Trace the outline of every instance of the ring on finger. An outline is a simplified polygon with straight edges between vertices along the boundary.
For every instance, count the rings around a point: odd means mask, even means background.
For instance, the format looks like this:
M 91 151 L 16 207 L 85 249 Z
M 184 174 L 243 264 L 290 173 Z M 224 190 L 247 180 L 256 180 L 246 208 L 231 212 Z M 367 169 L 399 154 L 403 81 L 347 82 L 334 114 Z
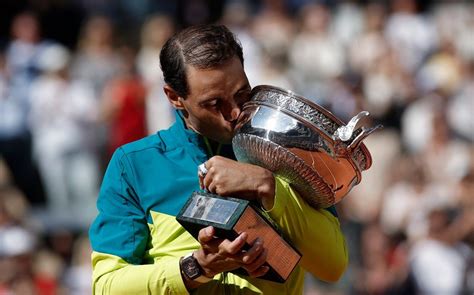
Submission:
M 207 176 L 208 170 L 205 165 L 207 163 L 205 162 L 201 164 L 198 167 L 198 174 L 203 177 Z

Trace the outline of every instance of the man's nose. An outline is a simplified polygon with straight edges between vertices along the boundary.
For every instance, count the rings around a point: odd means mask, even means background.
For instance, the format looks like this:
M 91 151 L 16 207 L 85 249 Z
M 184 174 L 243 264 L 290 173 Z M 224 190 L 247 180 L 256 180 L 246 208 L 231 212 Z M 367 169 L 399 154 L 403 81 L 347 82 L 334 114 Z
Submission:
M 234 103 L 233 103 L 229 105 L 229 108 L 225 115 L 225 119 L 230 122 L 233 122 L 237 120 L 241 112 L 241 108 L 238 104 Z

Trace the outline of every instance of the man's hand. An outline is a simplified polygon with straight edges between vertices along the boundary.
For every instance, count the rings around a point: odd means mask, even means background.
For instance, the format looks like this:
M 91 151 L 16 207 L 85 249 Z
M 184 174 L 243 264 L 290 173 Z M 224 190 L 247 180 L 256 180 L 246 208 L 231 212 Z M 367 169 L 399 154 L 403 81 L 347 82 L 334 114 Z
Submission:
M 254 165 L 239 162 L 219 156 L 214 156 L 205 163 L 205 167 L 207 171 L 206 175 L 200 177 L 200 182 L 201 188 L 204 188 L 213 193 L 223 196 L 230 196 L 252 200 L 256 200 L 266 209 L 270 209 L 273 207 L 275 191 L 275 180 L 273 174 L 267 169 Z
M 258 239 L 254 241 L 248 241 L 251 246 L 248 250 L 242 250 L 247 241 L 248 236 L 245 232 L 240 234 L 237 238 L 231 241 L 214 237 L 215 233 L 214 227 L 210 226 L 200 230 L 198 237 L 201 247 L 200 249 L 195 251 L 193 255 L 196 259 L 203 270 L 205 276 L 211 278 L 217 274 L 227 271 L 231 271 L 241 267 L 245 269 L 251 277 L 258 277 L 267 273 L 269 269 L 268 266 L 264 266 L 267 256 L 267 250 L 264 249 L 262 240 Z M 199 283 L 186 281 L 185 283 L 189 289 L 197 287 Z

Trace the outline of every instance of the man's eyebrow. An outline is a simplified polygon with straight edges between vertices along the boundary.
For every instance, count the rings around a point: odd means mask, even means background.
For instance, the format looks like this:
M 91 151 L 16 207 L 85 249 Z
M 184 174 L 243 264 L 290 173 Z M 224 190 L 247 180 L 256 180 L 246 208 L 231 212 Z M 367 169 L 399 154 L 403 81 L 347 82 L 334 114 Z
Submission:
M 204 97 L 200 102 L 199 100 L 199 104 L 205 104 L 214 100 L 222 99 L 220 95 L 216 93 L 211 92 L 204 95 L 202 96 Z M 233 95 L 238 95 L 245 91 L 250 91 L 251 89 L 250 85 L 248 84 L 244 85 Z

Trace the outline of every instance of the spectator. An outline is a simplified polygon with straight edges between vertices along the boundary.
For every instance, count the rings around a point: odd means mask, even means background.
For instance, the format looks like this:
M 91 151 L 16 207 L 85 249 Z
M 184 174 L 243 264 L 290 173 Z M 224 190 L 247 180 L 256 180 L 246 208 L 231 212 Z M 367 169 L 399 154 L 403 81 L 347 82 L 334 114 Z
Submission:
M 250 66 L 251 74 L 250 78 L 255 79 L 249 81 L 255 85 L 276 82 L 281 82 L 283 87 L 290 87 L 291 81 L 285 76 L 288 69 L 287 63 L 288 57 L 288 52 L 291 42 L 287 42 L 294 39 L 295 26 L 285 8 L 284 1 L 265 1 L 262 8 L 250 24 L 250 38 L 244 39 L 246 43 L 251 45 L 249 54 L 257 54 L 249 59 L 257 64 Z M 253 41 L 258 39 L 259 48 L 255 48 Z M 259 68 L 252 68 L 252 66 L 256 66 Z M 241 33 L 240 35 L 246 35 Z
M 120 59 L 115 50 L 113 37 L 114 33 L 112 25 L 108 18 L 101 16 L 94 16 L 87 20 L 83 27 L 83 30 L 79 38 L 78 46 L 78 50 L 73 58 L 71 72 L 74 79 L 84 80 L 93 86 L 96 97 L 99 98 L 106 83 L 112 79 L 120 66 Z
M 466 235 L 473 232 L 474 228 L 474 221 L 472 209 L 464 210 L 454 221 L 450 216 L 450 209 L 444 204 L 433 204 L 429 216 L 429 234 L 426 238 L 416 243 L 412 249 L 410 255 L 411 264 L 415 280 L 418 288 L 418 292 L 422 294 L 459 294 L 462 289 L 467 258 L 471 255 L 472 250 L 462 242 Z
M 28 209 L 28 203 L 21 193 L 13 187 L 8 186 L 0 188 L 0 294 L 35 294 L 36 288 L 32 268 L 34 255 L 34 251 L 38 243 L 38 238 L 36 234 L 28 225 L 27 215 Z
M 66 271 L 65 277 L 64 279 L 65 285 L 70 292 L 69 294 L 74 295 L 91 294 L 92 292 L 91 286 L 92 268 L 90 262 L 90 256 L 92 252 L 89 240 L 86 236 L 83 235 L 78 237 L 76 241 L 74 242 L 72 262 L 70 266 Z
M 94 201 L 98 191 L 98 174 L 97 155 L 93 135 L 97 120 L 97 105 L 92 88 L 85 83 L 71 80 L 67 72 L 70 55 L 67 49 L 59 45 L 50 45 L 38 58 L 39 67 L 44 72 L 31 86 L 32 107 L 30 116 L 35 155 L 42 173 L 48 198 L 48 207 L 51 215 L 63 218 L 68 218 L 72 216 L 79 225 L 86 226 L 95 212 L 94 207 Z
M 331 14 L 327 7 L 322 4 L 308 4 L 301 9 L 301 28 L 291 45 L 289 53 L 292 68 L 292 72 L 297 75 L 296 81 L 300 84 L 295 85 L 302 89 L 302 94 L 322 105 L 327 105 L 328 95 L 328 82 L 332 79 L 341 76 L 343 73 L 345 62 L 344 48 L 340 42 L 332 35 L 331 28 Z
M 141 47 L 137 57 L 137 70 L 145 85 L 146 89 L 146 100 L 145 98 L 147 133 L 151 135 L 159 130 L 167 128 L 174 122 L 174 113 L 162 91 L 164 84 L 162 73 L 159 64 L 159 53 L 166 40 L 173 34 L 175 30 L 173 22 L 170 17 L 162 15 L 157 15 L 149 18 L 143 25 L 141 35 Z
M 108 123 L 109 130 L 108 136 L 107 148 L 109 159 L 117 148 L 125 144 L 139 139 L 147 135 L 145 116 L 145 97 L 146 93 L 145 86 L 141 80 L 137 75 L 135 68 L 135 54 L 130 48 L 124 47 L 121 51 L 122 68 L 115 78 L 106 84 L 101 108 L 103 120 Z
M 27 118 L 30 108 L 30 102 L 29 89 L 32 82 L 39 74 L 37 58 L 47 43 L 40 38 L 38 19 L 31 13 L 25 11 L 14 18 L 11 28 L 13 38 L 7 47 L 5 58 L 0 52 L 0 154 L 11 173 L 13 181 L 31 202 L 40 205 L 44 204 L 44 192 L 35 163 L 32 158 L 31 135 L 27 122 Z
M 418 12 L 417 1 L 413 0 L 395 0 L 391 2 L 393 11 L 390 15 L 386 23 L 385 30 L 386 37 L 392 47 L 397 49 L 396 51 L 399 56 L 399 59 L 405 70 L 410 71 L 416 70 L 430 51 L 436 46 L 438 40 L 432 21 L 429 16 L 425 16 Z

